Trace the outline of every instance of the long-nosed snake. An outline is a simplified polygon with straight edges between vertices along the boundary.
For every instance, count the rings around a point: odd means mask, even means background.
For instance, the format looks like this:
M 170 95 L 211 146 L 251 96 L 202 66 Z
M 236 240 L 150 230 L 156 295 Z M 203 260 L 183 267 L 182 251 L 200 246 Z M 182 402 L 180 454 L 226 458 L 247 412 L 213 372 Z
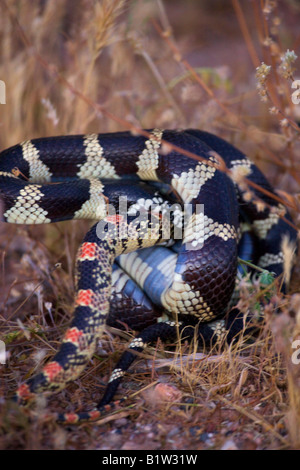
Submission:
M 245 319 L 241 312 L 228 307 L 234 290 L 237 268 L 237 256 L 241 221 L 249 223 L 258 242 L 255 249 L 255 263 L 279 276 L 283 270 L 283 255 L 281 246 L 284 236 L 295 245 L 297 234 L 288 222 L 291 218 L 283 206 L 271 197 L 274 192 L 261 172 L 241 152 L 225 141 L 209 133 L 197 130 L 176 131 L 155 129 L 148 132 L 149 136 L 133 135 L 129 132 L 54 137 L 29 140 L 3 151 L 0 155 L 0 199 L 2 210 L 1 219 L 7 223 L 38 224 L 55 222 L 71 219 L 94 219 L 98 221 L 88 232 L 79 250 L 76 263 L 76 291 L 73 319 L 63 338 L 59 351 L 41 372 L 19 387 L 16 396 L 20 404 L 30 401 L 37 393 L 60 390 L 81 373 L 90 359 L 106 324 L 129 323 L 131 327 L 142 331 L 132 342 L 112 373 L 105 395 L 94 411 L 59 415 L 59 421 L 76 422 L 97 419 L 113 397 L 119 383 L 135 356 L 134 351 L 142 351 L 147 344 L 159 337 L 163 340 L 174 337 L 184 329 L 185 336 L 194 336 L 194 326 L 198 325 L 199 341 L 210 343 L 221 338 L 231 341 L 244 325 Z M 267 192 L 248 188 L 232 179 L 219 168 L 220 161 L 216 154 L 220 155 L 232 174 L 243 174 Z M 174 149 L 164 148 L 162 140 L 202 157 L 197 161 Z M 170 320 L 157 322 L 163 313 L 169 314 Z M 171 245 L 170 240 L 177 241 L 173 249 L 158 245 Z M 168 201 L 166 187 L 171 190 L 172 201 Z M 127 203 L 125 209 L 121 209 L 120 198 Z M 108 203 L 115 211 L 107 213 Z M 155 183 L 146 186 L 145 181 Z M 176 229 L 182 234 L 176 237 Z

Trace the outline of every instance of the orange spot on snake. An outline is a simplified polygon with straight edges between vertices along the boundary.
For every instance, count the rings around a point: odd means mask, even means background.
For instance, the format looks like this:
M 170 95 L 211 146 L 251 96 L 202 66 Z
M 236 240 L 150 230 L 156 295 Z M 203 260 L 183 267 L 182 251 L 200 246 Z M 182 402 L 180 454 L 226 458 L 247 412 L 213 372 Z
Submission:
M 30 390 L 29 386 L 25 383 L 18 388 L 17 393 L 18 397 L 23 399 L 24 400 L 28 399 L 33 395 L 30 391 Z
M 80 248 L 78 255 L 78 259 L 83 260 L 89 259 L 91 260 L 95 259 L 96 251 L 96 249 L 97 247 L 95 243 L 88 242 L 84 242 Z
M 108 216 L 107 215 L 106 220 L 109 222 L 116 225 L 122 222 L 123 220 L 124 222 L 124 217 L 121 215 L 111 215 L 113 216 Z
M 89 290 L 80 290 L 77 295 L 75 303 L 80 306 L 88 306 L 92 303 L 92 299 L 94 295 L 94 293 L 92 290 L 88 289 Z
M 64 337 L 64 341 L 68 341 L 73 343 L 77 343 L 80 338 L 81 337 L 82 337 L 84 333 L 75 327 L 72 328 L 68 329 Z
M 66 422 L 71 423 L 76 423 L 78 420 L 79 419 L 77 414 L 73 413 L 66 413 L 65 415 L 64 413 L 64 417 L 66 421 Z
M 91 419 L 96 419 L 100 417 L 101 415 L 100 411 L 96 410 L 94 410 L 89 413 Z
M 43 372 L 48 378 L 50 382 L 54 379 L 55 379 L 58 374 L 63 370 L 63 368 L 58 362 L 54 361 L 48 364 L 43 368 Z

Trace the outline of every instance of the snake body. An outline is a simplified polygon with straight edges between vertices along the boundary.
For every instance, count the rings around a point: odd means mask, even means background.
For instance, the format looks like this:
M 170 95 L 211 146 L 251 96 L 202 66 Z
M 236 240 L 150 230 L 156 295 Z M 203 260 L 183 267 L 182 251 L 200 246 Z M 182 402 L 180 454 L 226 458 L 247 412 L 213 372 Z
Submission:
M 284 237 L 295 244 L 297 236 L 286 208 L 273 197 L 274 191 L 259 169 L 241 152 L 221 138 L 203 131 L 190 129 L 184 131 L 155 129 L 147 131 L 148 137 L 127 132 L 52 137 L 29 140 L 3 151 L 0 155 L 0 198 L 2 210 L 1 219 L 7 223 L 38 224 L 73 219 L 92 219 L 97 221 L 84 238 L 79 250 L 76 262 L 76 289 L 73 319 L 63 338 L 59 351 L 41 372 L 20 386 L 16 395 L 18 402 L 22 404 L 32 399 L 37 393 L 60 390 L 81 373 L 92 356 L 106 324 L 118 326 L 124 322 L 140 332 L 132 342 L 112 373 L 106 392 L 97 408 L 93 412 L 61 414 L 58 421 L 75 422 L 97 419 L 112 400 L 119 383 L 135 356 L 135 351 L 142 351 L 148 343 L 157 339 L 168 340 L 184 330 L 185 336 L 194 336 L 194 326 L 198 325 L 199 340 L 208 343 L 225 338 L 230 342 L 244 326 L 245 318 L 238 310 L 228 308 L 235 285 L 241 221 L 251 225 L 256 242 L 254 262 L 278 276 L 283 272 L 282 242 Z M 256 186 L 250 190 L 237 177 L 242 174 Z M 163 311 L 169 315 L 169 320 L 157 322 Z M 176 230 L 181 230 L 181 241 L 168 248 L 177 239 Z M 120 207 L 120 197 L 127 201 L 125 212 Z M 222 157 L 228 171 L 224 172 L 218 154 Z M 199 161 L 187 156 L 187 152 L 200 157 Z M 108 204 L 115 209 L 112 214 L 107 212 Z M 171 200 L 166 192 L 165 187 L 170 188 Z M 171 148 L 164 146 L 163 141 L 172 144 Z M 230 179 L 228 170 L 234 177 Z

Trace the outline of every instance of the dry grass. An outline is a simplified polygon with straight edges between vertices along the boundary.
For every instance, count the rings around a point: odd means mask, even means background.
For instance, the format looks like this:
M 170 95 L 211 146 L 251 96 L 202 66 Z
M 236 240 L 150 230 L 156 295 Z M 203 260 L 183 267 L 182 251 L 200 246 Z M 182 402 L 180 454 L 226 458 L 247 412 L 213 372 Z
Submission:
M 92 132 L 111 132 L 123 129 L 125 121 L 137 127 L 193 127 L 215 132 L 241 148 L 265 171 L 280 194 L 292 206 L 295 223 L 299 225 L 299 133 L 300 107 L 291 103 L 293 71 L 283 74 L 281 56 L 289 49 L 299 53 L 299 5 L 292 1 L 275 2 L 254 0 L 250 5 L 238 1 L 120 0 L 38 1 L 7 0 L 0 2 L 0 79 L 5 81 L 7 89 L 6 105 L 0 105 L 0 149 L 6 148 L 28 138 L 53 135 Z M 275 293 L 265 308 L 267 322 L 261 336 L 252 342 L 241 341 L 236 345 L 203 357 L 184 343 L 168 355 L 160 344 L 150 351 L 155 358 L 163 356 L 165 363 L 140 360 L 138 373 L 121 387 L 119 394 L 130 387 L 134 390 L 148 389 L 137 394 L 130 406 L 94 425 L 85 425 L 79 428 L 63 428 L 42 418 L 42 411 L 82 409 L 98 400 L 112 368 L 127 343 L 109 334 L 104 337 L 101 350 L 82 377 L 60 394 L 38 403 L 35 417 L 12 408 L 6 401 L 20 382 L 33 373 L 41 362 L 52 355 L 70 318 L 73 292 L 73 262 L 77 248 L 88 225 L 79 221 L 44 227 L 18 227 L 1 224 L 0 247 L 0 332 L 7 345 L 9 360 L 0 369 L 1 383 L 0 447 L 14 449 L 97 449 L 300 448 L 299 366 L 292 363 L 291 341 L 300 335 L 299 267 L 295 272 L 291 294 L 286 299 Z M 173 400 L 161 406 L 154 386 L 157 380 L 170 385 L 160 396 Z M 255 69 L 262 61 L 273 67 L 266 81 L 259 70 L 255 80 Z M 274 318 L 275 306 L 281 313 Z

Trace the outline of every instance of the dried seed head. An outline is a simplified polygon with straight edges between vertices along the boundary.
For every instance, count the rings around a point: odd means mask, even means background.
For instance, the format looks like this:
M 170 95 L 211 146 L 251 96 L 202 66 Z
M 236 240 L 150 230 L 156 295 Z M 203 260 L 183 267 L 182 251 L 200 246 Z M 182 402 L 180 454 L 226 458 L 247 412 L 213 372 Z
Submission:
M 271 66 L 267 65 L 263 62 L 261 65 L 256 68 L 256 72 L 257 86 L 258 92 L 260 96 L 262 101 L 267 101 L 267 93 L 266 82 L 271 70 Z
M 294 51 L 287 50 L 281 57 L 281 63 L 278 68 L 279 73 L 281 74 L 283 78 L 290 79 L 294 78 L 293 77 L 293 73 L 295 69 L 292 65 L 296 60 L 297 56 Z

